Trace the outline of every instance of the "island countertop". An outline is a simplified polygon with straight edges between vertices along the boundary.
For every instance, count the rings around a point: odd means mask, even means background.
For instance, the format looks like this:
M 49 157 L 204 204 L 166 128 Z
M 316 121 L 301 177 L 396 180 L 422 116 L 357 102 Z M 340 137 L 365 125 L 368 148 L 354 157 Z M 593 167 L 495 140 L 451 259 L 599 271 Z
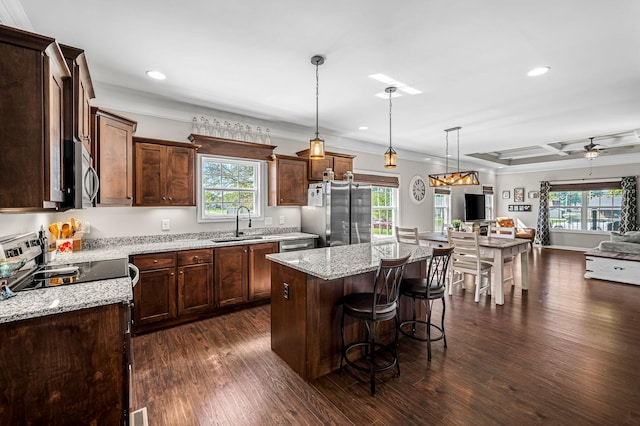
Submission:
M 431 256 L 433 248 L 404 243 L 398 243 L 393 241 L 378 242 L 320 248 L 286 253 L 270 254 L 266 256 L 267 259 L 291 268 L 325 280 L 331 280 L 373 271 L 377 269 L 381 258 L 399 258 L 411 253 L 410 262 L 415 262 L 425 260 Z

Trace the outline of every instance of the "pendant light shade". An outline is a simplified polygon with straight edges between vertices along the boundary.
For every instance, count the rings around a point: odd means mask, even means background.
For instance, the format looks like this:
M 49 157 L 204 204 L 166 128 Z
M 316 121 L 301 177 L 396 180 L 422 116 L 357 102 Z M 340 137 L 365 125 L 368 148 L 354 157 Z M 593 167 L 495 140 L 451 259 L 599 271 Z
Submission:
M 478 175 L 478 171 L 460 171 L 459 164 L 459 132 L 461 128 L 459 126 L 444 130 L 446 133 L 446 142 L 445 173 L 435 174 L 429 175 L 429 183 L 431 187 L 446 186 L 477 185 L 479 184 Z M 448 150 L 448 136 L 451 131 L 457 131 L 458 165 L 458 172 L 448 173 L 448 159 L 449 155 Z
M 389 147 L 384 155 L 384 168 L 396 168 L 396 159 L 397 155 L 396 151 L 392 148 L 392 94 L 396 91 L 396 87 L 391 87 L 385 88 L 385 92 L 389 94 Z
M 320 55 L 316 55 L 311 58 L 311 63 L 316 66 L 316 126 L 315 137 L 310 140 L 310 146 L 309 157 L 311 160 L 315 160 L 324 159 L 324 140 L 319 137 L 318 122 L 318 109 L 319 87 L 319 78 L 318 67 L 324 63 L 325 57 Z

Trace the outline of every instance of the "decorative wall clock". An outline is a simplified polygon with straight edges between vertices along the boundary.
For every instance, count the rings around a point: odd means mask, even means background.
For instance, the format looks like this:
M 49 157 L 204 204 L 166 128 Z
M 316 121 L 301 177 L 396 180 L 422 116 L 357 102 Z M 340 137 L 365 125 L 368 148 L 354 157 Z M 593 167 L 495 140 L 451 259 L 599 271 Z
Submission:
M 411 198 L 414 203 L 420 204 L 425 200 L 426 196 L 426 190 L 427 186 L 425 180 L 420 176 L 415 175 L 410 182 L 410 186 L 409 190 Z

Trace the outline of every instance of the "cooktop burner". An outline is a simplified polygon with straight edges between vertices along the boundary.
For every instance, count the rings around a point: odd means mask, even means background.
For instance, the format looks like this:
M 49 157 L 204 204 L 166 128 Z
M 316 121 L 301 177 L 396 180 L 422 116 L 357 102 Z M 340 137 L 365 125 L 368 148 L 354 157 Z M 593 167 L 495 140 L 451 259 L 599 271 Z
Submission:
M 24 279 L 16 283 L 11 289 L 13 291 L 23 291 L 57 286 L 124 277 L 129 277 L 129 272 L 127 259 L 117 259 L 78 263 L 65 265 L 45 266 L 40 267 Z

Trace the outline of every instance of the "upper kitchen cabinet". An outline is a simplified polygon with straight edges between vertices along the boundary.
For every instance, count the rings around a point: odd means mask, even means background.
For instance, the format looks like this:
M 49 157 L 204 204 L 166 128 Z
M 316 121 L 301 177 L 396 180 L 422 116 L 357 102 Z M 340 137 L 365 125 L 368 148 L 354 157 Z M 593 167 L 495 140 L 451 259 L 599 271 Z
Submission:
M 64 121 L 64 80 L 72 76 L 59 47 L 54 39 L 0 25 L 0 112 L 0 176 L 2 183 L 0 190 L 0 211 L 32 211 L 46 209 L 58 209 L 65 198 L 63 159 Z
M 137 123 L 121 116 L 93 107 L 91 111 L 91 138 L 93 142 L 94 159 L 100 180 L 100 187 L 97 200 L 97 206 L 131 206 L 133 202 L 134 189 L 133 184 L 134 167 L 133 162 L 133 135 L 136 130 Z
M 308 179 L 314 181 L 319 181 L 323 180 L 323 172 L 328 168 L 330 168 L 334 171 L 336 180 L 343 180 L 344 174 L 348 171 L 353 171 L 353 155 L 330 152 L 325 151 L 325 158 L 321 160 L 308 160 L 309 165 L 308 170 Z M 307 149 L 296 153 L 299 157 L 308 159 L 309 155 L 309 149 Z
M 65 106 L 67 107 L 65 111 L 65 139 L 81 141 L 90 154 L 92 151 L 92 147 L 90 117 L 90 105 L 91 99 L 95 98 L 95 95 L 84 51 L 71 46 L 61 45 L 61 49 L 72 76 L 65 88 Z
M 135 185 L 134 205 L 139 206 L 195 206 L 195 186 L 194 169 L 195 153 L 197 146 L 193 144 L 134 137 L 135 155 L 135 173 L 134 177 Z
M 303 206 L 307 204 L 307 161 L 302 158 L 278 154 L 274 154 L 268 164 L 268 205 L 273 206 Z

